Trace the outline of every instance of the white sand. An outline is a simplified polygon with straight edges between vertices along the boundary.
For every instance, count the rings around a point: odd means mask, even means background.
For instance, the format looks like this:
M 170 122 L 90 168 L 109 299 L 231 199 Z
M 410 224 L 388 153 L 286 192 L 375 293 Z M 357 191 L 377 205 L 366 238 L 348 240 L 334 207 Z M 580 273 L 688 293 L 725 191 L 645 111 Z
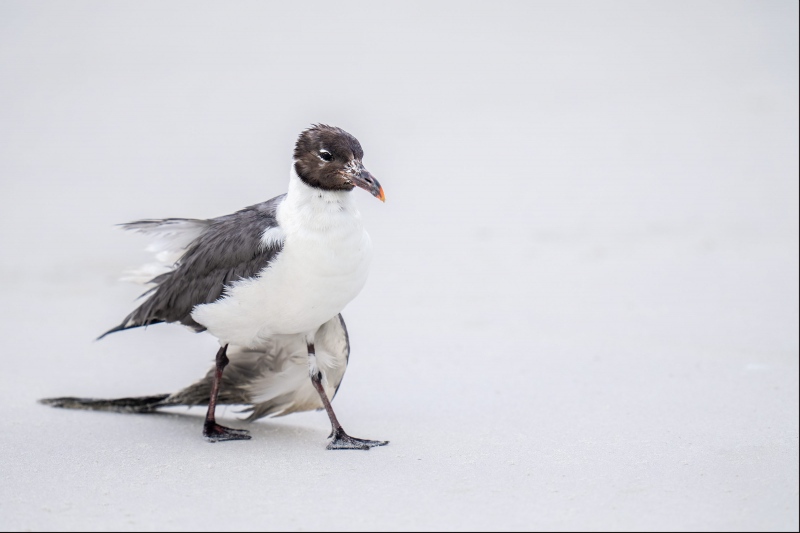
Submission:
M 0 228 L 3 361 L 0 373 L 0 530 L 400 530 L 601 530 L 798 530 L 798 128 L 797 5 L 793 2 L 510 4 L 275 5 L 263 3 L 37 3 L 6 1 L 0 4 Z M 366 452 L 326 452 L 327 418 L 322 412 L 252 423 L 253 441 L 209 444 L 200 437 L 202 409 L 153 417 L 53 410 L 34 403 L 37 398 L 60 395 L 117 396 L 171 392 L 201 376 L 214 358 L 215 339 L 165 325 L 91 341 L 129 312 L 140 288 L 115 281 L 121 271 L 146 260 L 142 240 L 112 230 L 112 224 L 145 217 L 220 215 L 285 191 L 293 139 L 301 128 L 318 121 L 339 125 L 361 138 L 368 168 L 382 181 L 389 201 L 383 205 L 363 193 L 360 202 L 377 251 L 371 280 L 345 313 L 353 345 L 350 367 L 334 406 L 350 434 L 391 440 L 391 445 Z

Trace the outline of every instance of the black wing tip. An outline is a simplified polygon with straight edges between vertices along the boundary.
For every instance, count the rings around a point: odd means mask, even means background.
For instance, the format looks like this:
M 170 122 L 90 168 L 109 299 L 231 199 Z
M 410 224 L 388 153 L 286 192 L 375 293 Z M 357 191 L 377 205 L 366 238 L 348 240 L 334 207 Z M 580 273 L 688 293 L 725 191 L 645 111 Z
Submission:
M 107 331 L 94 340 L 98 341 L 110 334 L 118 332 L 137 328 L 142 327 L 146 327 L 150 325 L 159 324 L 165 322 L 162 320 L 155 320 L 142 324 L 138 324 L 126 325 L 127 323 L 121 324 Z
M 56 397 L 54 398 L 45 398 L 37 400 L 37 403 L 57 408 L 74 409 L 82 408 L 81 407 L 98 401 L 93 399 L 73 397 Z
M 113 333 L 125 330 L 126 329 L 131 329 L 126 327 L 124 323 L 107 331 L 95 339 L 95 341 L 98 341 L 110 334 Z
M 68 398 L 45 398 L 39 399 L 36 402 L 43 405 L 47 405 L 55 407 L 61 407 L 64 405 L 64 401 Z
M 38 403 L 56 408 L 119 412 L 126 413 L 152 413 L 163 407 L 167 407 L 173 404 L 168 403 L 169 394 L 163 394 L 159 395 L 111 399 L 104 399 L 69 397 L 46 398 L 37 400 Z
M 58 408 L 75 408 L 75 406 L 92 402 L 92 399 L 73 397 L 56 397 L 52 398 L 46 398 L 38 399 L 36 403 Z

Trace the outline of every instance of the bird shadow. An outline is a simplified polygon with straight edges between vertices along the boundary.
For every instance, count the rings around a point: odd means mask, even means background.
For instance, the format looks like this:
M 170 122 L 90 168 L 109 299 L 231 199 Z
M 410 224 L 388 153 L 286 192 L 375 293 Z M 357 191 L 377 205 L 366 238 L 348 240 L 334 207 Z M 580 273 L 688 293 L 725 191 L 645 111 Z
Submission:
M 239 429 L 246 429 L 252 438 L 249 442 L 258 441 L 266 441 L 281 447 L 298 449 L 307 448 L 312 449 L 325 447 L 329 431 L 298 424 L 290 421 L 278 420 L 273 418 L 250 421 L 238 415 L 238 406 L 225 406 L 225 410 L 219 409 L 217 415 L 217 422 L 223 425 Z M 142 430 L 142 424 L 148 420 L 152 421 L 159 431 L 173 436 L 178 435 L 198 441 L 207 442 L 202 433 L 206 407 L 174 407 L 147 413 L 124 413 L 104 411 L 94 411 L 94 415 L 119 416 L 124 415 L 134 420 L 138 430 Z
M 289 421 L 267 418 L 253 421 L 249 421 L 242 417 L 236 416 L 237 412 L 232 410 L 230 405 L 225 411 L 217 414 L 217 422 L 227 426 L 249 431 L 253 440 L 268 440 L 274 442 L 283 442 L 294 445 L 302 443 L 326 442 L 328 433 L 319 429 L 293 423 Z M 172 408 L 150 413 L 143 414 L 143 416 L 166 421 L 172 424 L 176 424 L 189 433 L 196 433 L 200 439 L 205 415 L 205 407 L 201 408 Z

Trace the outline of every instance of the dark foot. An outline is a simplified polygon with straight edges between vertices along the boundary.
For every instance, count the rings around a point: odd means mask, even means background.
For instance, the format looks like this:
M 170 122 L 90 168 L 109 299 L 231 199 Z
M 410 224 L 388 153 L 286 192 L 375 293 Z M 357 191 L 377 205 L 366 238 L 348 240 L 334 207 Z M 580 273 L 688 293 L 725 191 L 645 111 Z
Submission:
M 327 447 L 328 450 L 346 449 L 354 449 L 367 450 L 373 447 L 388 445 L 389 441 L 380 441 L 368 440 L 351 437 L 342 430 L 335 433 L 332 440 Z
M 213 442 L 235 440 L 248 440 L 252 438 L 247 430 L 228 428 L 215 423 L 206 423 L 204 426 L 203 435 L 209 442 Z

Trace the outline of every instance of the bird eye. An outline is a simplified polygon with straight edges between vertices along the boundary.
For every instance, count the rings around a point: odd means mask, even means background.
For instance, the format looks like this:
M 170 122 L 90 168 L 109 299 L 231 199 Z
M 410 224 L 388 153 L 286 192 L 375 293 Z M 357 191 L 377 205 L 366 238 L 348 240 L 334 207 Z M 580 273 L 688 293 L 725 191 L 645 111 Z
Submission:
M 320 150 L 319 155 L 323 160 L 328 161 L 332 161 L 333 157 L 331 153 L 326 150 Z

